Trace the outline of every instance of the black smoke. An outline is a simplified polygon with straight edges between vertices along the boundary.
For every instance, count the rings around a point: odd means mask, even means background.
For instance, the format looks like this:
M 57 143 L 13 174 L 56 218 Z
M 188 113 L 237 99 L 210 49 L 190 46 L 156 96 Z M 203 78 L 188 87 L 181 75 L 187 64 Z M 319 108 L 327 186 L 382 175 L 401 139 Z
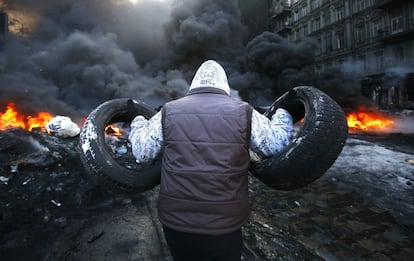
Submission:
M 305 39 L 301 42 L 294 44 L 276 34 L 269 32 L 264 32 L 257 36 L 247 43 L 244 58 L 244 65 L 242 69 L 235 73 L 230 80 L 232 86 L 237 86 L 241 96 L 258 103 L 270 103 L 275 96 L 278 96 L 298 85 L 312 85 L 314 82 L 314 74 L 312 66 L 314 63 L 314 51 L 316 47 L 316 43 L 311 39 Z
M 213 0 L 172 0 L 168 1 L 142 0 L 135 5 L 126 0 L 85 0 L 81 1 L 63 0 L 58 1 L 44 0 L 41 4 L 34 0 L 2 0 L 4 11 L 13 10 L 36 15 L 37 19 L 35 30 L 24 36 L 9 34 L 1 38 L 0 47 L 0 108 L 4 108 L 8 102 L 15 102 L 17 107 L 29 114 L 42 110 L 46 110 L 58 115 L 66 115 L 80 119 L 101 103 L 112 98 L 127 97 L 144 101 L 155 108 L 170 100 L 175 99 L 185 94 L 195 70 L 205 59 L 215 59 L 223 65 L 228 74 L 231 87 L 239 92 L 240 97 L 256 105 L 265 105 L 284 92 L 295 86 L 319 84 L 313 70 L 315 42 L 309 38 L 297 43 L 291 43 L 274 33 L 265 32 L 251 39 L 247 37 L 250 31 L 242 22 L 240 11 L 236 0 L 227 1 Z M 326 88 L 333 95 L 339 93 Z

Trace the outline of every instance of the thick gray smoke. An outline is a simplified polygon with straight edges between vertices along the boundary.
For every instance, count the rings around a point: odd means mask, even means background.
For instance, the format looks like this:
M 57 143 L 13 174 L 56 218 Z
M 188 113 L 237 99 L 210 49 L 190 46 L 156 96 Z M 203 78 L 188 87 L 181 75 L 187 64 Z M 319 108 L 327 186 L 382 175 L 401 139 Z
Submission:
M 42 110 L 47 110 L 57 114 L 68 114 L 83 117 L 95 107 L 106 100 L 119 97 L 129 97 L 141 100 L 157 108 L 167 101 L 184 95 L 188 88 L 188 83 L 199 64 L 206 59 L 229 60 L 242 53 L 245 28 L 241 23 L 236 1 L 139 1 L 135 6 L 126 0 L 108 1 L 89 0 L 74 2 L 70 0 L 52 1 L 44 1 L 39 6 L 38 1 L 14 0 L 3 2 L 7 7 L 14 10 L 30 10 L 40 18 L 35 31 L 24 39 L 10 34 L 2 40 L 0 58 L 0 89 L 1 93 L 0 106 L 4 107 L 8 102 L 14 101 L 20 109 L 28 112 Z
M 283 92 L 297 85 L 315 83 L 316 78 L 311 68 L 314 58 L 315 43 L 309 39 L 296 44 L 290 43 L 274 33 L 266 32 L 248 40 L 249 30 L 243 25 L 236 0 L 227 1 L 215 0 L 172 0 L 168 1 L 142 0 L 133 5 L 127 0 L 85 0 L 81 1 L 63 0 L 44 0 L 40 6 L 37 0 L 2 0 L 6 10 L 28 10 L 39 19 L 35 30 L 25 37 L 8 34 L 0 40 L 0 108 L 4 108 L 8 102 L 15 102 L 17 108 L 31 114 L 41 110 L 81 119 L 101 103 L 112 98 L 127 97 L 143 101 L 155 108 L 170 100 L 180 97 L 188 90 L 188 84 L 198 66 L 206 59 L 215 59 L 222 64 L 228 73 L 231 87 L 239 92 L 240 96 L 254 105 L 266 105 Z M 339 92 L 325 88 L 332 96 Z M 355 93 L 345 89 L 344 94 Z

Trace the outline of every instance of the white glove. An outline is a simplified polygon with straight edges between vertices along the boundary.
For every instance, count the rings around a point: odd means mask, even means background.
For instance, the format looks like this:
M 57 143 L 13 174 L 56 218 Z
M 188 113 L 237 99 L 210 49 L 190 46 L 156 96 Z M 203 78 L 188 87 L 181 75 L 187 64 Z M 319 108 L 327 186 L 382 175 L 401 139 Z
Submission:
M 282 108 L 278 108 L 274 114 L 271 119 L 272 124 L 278 124 L 283 123 L 292 124 L 293 120 L 292 117 L 288 111 Z
M 130 125 L 131 127 L 131 129 L 139 129 L 145 126 L 148 122 L 148 121 L 144 116 L 140 115 L 136 116 L 133 120 Z

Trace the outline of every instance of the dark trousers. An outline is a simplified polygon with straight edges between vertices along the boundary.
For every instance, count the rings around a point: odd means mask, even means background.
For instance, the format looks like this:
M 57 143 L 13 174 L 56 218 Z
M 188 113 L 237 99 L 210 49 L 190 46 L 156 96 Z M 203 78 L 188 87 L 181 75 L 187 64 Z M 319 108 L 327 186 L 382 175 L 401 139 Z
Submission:
M 228 234 L 222 235 L 203 235 L 180 232 L 163 226 L 164 234 L 172 256 L 175 261 L 199 261 L 203 260 L 228 261 L 241 261 L 242 241 L 242 234 L 240 229 Z

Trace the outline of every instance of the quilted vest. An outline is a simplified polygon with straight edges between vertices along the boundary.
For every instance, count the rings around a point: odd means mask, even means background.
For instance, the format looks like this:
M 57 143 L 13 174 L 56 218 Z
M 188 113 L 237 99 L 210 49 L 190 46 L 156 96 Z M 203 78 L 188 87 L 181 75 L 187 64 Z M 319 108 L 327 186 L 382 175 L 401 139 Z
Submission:
M 158 203 L 159 218 L 162 224 L 177 231 L 201 234 L 218 235 L 232 232 L 240 228 L 249 216 L 248 193 L 249 146 L 250 138 L 252 107 L 246 103 L 232 98 L 220 89 L 208 87 L 192 89 L 185 97 L 168 103 L 162 109 L 162 117 L 164 144 L 164 150 L 162 162 L 160 191 Z

